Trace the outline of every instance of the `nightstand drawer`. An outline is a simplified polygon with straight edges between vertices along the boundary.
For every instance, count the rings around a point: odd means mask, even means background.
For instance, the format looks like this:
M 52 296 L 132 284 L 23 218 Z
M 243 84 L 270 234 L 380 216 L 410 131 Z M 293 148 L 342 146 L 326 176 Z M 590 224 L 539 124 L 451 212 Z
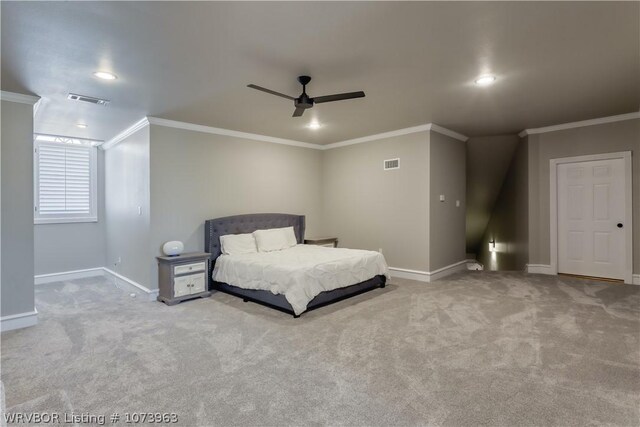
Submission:
M 202 292 L 205 290 L 205 273 L 198 273 L 174 278 L 174 297 L 178 297 Z
M 206 267 L 205 266 L 205 262 L 196 262 L 198 263 L 187 264 L 174 266 L 174 275 L 186 274 L 195 272 L 200 271 L 204 271 Z

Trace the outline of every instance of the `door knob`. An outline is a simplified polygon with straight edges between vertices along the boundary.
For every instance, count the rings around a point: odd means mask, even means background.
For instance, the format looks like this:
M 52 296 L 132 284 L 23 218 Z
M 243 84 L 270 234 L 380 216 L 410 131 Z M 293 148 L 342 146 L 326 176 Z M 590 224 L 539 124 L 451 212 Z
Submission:
M 619 228 L 623 228 L 623 224 L 622 223 L 618 223 L 617 226 Z

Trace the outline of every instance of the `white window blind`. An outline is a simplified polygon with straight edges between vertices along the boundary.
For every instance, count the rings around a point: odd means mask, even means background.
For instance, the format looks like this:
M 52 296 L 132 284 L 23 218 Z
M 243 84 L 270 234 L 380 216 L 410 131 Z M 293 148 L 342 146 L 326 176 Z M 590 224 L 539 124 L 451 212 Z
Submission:
M 36 138 L 35 151 L 35 223 L 84 222 L 97 221 L 96 204 L 96 148 L 82 141 L 62 138 L 58 141 L 44 141 Z

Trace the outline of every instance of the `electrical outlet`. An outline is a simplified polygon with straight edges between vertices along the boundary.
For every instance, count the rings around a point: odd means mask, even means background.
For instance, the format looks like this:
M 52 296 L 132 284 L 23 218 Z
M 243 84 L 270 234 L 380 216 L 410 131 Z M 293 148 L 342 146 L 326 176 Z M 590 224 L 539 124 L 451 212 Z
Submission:
M 440 195 L 439 200 L 441 201 L 439 202 L 444 202 L 445 200 L 445 195 Z

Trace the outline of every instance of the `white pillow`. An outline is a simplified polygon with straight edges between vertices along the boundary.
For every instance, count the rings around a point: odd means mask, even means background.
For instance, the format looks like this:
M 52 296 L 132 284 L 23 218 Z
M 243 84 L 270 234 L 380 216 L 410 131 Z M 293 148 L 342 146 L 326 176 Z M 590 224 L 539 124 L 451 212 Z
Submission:
M 233 234 L 220 236 L 221 250 L 223 254 L 229 255 L 233 255 L 253 253 L 257 253 L 256 241 L 252 233 L 246 234 Z
M 298 245 L 293 227 L 290 227 L 273 229 L 257 230 L 253 232 L 258 249 L 261 252 L 275 251 L 289 248 Z

